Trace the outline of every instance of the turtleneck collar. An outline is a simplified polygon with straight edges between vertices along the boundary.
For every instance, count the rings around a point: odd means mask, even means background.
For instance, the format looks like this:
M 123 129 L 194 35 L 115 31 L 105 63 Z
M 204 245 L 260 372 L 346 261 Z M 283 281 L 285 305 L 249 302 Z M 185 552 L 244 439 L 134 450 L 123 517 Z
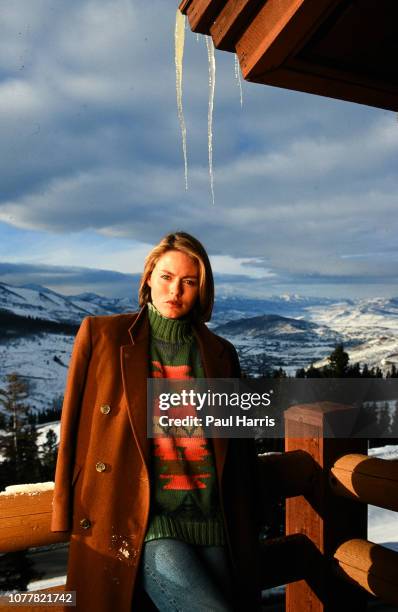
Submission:
M 189 316 L 179 319 L 167 318 L 160 313 L 152 303 L 148 303 L 148 315 L 152 336 L 163 341 L 173 343 L 183 343 L 192 339 L 191 322 Z

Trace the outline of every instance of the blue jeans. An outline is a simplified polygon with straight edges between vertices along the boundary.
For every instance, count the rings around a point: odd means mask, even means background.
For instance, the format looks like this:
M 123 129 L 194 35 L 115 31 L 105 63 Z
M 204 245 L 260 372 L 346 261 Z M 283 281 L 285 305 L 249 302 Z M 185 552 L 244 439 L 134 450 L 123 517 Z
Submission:
M 164 538 L 148 542 L 144 545 L 142 567 L 143 587 L 160 612 L 229 612 L 233 609 L 230 601 L 232 597 L 232 582 L 227 555 L 224 547 L 216 546 L 194 546 L 179 540 L 168 538 Z

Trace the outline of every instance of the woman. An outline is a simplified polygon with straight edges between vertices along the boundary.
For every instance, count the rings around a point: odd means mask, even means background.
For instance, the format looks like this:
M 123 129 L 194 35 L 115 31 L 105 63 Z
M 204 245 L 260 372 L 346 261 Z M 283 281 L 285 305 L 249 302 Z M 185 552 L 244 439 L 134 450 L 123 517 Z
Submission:
M 230 610 L 232 599 L 238 609 L 249 609 L 255 600 L 256 534 L 253 493 L 254 454 L 247 440 L 203 439 L 194 453 L 190 439 L 170 440 L 168 450 L 159 438 L 151 442 L 146 435 L 146 386 L 148 377 L 193 378 L 239 377 L 237 353 L 230 343 L 209 331 L 204 322 L 210 319 L 214 297 L 213 277 L 208 257 L 202 245 L 190 235 L 180 232 L 165 236 L 147 257 L 139 293 L 140 313 L 85 318 L 77 335 L 70 366 L 61 422 L 61 436 L 56 474 L 51 531 L 71 531 L 67 590 L 76 590 L 77 610 L 115 611 L 144 610 L 150 601 L 160 610 Z

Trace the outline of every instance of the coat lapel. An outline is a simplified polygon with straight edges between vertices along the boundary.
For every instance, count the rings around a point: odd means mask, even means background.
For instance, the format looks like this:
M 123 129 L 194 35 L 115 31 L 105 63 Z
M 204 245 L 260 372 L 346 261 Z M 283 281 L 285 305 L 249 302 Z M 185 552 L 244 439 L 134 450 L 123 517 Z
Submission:
M 124 390 L 127 401 L 128 412 L 135 439 L 143 461 L 148 468 L 150 442 L 147 436 L 147 379 L 149 375 L 149 324 L 146 312 L 146 308 L 142 308 L 129 330 L 131 340 L 131 344 L 121 346 L 121 365 Z

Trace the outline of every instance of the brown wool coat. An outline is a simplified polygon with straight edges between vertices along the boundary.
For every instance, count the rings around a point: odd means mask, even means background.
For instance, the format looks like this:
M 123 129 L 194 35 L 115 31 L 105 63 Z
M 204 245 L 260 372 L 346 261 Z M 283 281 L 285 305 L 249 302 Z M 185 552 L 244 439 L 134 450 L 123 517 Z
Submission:
M 146 389 L 149 359 L 149 324 L 145 306 L 139 313 L 87 318 L 83 321 L 76 338 L 69 370 L 61 421 L 61 437 L 56 472 L 51 531 L 71 531 L 68 567 L 67 589 L 77 592 L 77 611 L 118 612 L 141 611 L 145 609 L 139 575 L 139 563 L 147 526 L 150 504 L 150 485 L 148 471 L 150 443 L 146 436 Z M 249 600 L 254 591 L 256 556 L 256 520 L 254 516 L 253 481 L 255 467 L 251 444 L 246 440 L 213 439 L 213 443 L 220 496 L 230 556 L 246 609 L 250 609 Z M 214 334 L 203 324 L 197 324 L 195 332 L 207 378 L 239 376 L 239 363 L 232 345 Z

